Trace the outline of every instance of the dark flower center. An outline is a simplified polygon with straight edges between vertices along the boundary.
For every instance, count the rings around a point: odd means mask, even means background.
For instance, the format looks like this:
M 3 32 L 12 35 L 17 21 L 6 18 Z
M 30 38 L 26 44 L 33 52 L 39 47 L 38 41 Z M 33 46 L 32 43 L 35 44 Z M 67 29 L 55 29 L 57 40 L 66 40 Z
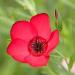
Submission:
M 38 38 L 33 44 L 32 42 L 32 48 L 37 52 L 41 51 L 39 52 L 41 52 L 43 47 L 43 43 L 39 42 Z
M 45 39 L 41 37 L 37 37 L 33 38 L 32 40 L 30 40 L 28 48 L 29 48 L 29 52 L 34 55 L 36 56 L 40 56 L 41 55 L 45 52 L 47 48 L 47 44 Z

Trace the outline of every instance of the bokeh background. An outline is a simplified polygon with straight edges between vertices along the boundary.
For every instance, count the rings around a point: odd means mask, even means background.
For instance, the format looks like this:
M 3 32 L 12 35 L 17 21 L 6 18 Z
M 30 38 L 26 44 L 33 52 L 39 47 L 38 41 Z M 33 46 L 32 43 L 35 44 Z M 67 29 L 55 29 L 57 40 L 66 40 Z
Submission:
M 75 67 L 74 68 L 75 56 L 75 0 L 0 0 L 0 75 L 75 75 L 74 71 L 75 71 L 74 69 Z M 60 16 L 60 18 L 62 21 L 62 28 L 63 28 L 61 32 L 60 33 L 60 43 L 59 45 L 50 56 L 50 59 L 48 63 L 48 66 L 44 67 L 35 68 L 30 66 L 29 65 L 18 62 L 13 59 L 6 53 L 7 47 L 10 41 L 10 30 L 12 25 L 15 21 L 24 19 L 25 20 L 29 20 L 31 17 L 32 16 L 38 13 L 46 13 L 50 16 L 51 24 L 52 29 L 55 29 L 55 20 L 54 13 L 55 9 L 57 9 Z M 62 62 L 64 61 L 65 63 Z M 73 72 L 72 70 L 73 67 Z M 68 68 L 65 68 L 66 67 Z

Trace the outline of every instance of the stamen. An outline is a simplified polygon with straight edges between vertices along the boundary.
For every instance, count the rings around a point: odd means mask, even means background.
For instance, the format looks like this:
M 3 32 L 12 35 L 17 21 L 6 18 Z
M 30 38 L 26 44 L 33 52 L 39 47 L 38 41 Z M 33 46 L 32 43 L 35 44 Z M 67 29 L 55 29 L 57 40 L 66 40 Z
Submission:
M 39 55 L 43 54 L 45 50 L 47 47 L 47 45 L 46 40 L 41 37 L 36 37 L 32 39 L 29 44 L 29 49 L 31 53 L 35 55 Z

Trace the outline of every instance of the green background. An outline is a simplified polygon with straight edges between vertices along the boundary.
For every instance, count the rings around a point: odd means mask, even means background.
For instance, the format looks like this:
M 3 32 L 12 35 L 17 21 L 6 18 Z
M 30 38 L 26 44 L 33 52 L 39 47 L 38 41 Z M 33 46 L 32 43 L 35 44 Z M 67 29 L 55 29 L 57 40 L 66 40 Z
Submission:
M 74 74 L 70 71 L 75 61 L 75 0 L 0 0 L 0 75 L 75 75 L 75 74 Z M 44 67 L 35 68 L 30 66 L 29 65 L 17 62 L 14 60 L 6 53 L 7 47 L 10 41 L 10 30 L 12 25 L 15 21 L 25 19 L 23 20 L 28 20 L 34 15 L 37 13 L 47 13 L 50 17 L 51 21 L 51 25 L 52 29 L 55 29 L 55 20 L 54 13 L 55 9 L 57 9 L 59 14 L 60 14 L 59 19 L 60 20 L 62 20 L 62 31 L 60 33 L 60 43 L 59 45 L 50 56 L 50 59 L 48 63 L 48 66 Z M 63 66 L 61 65 L 62 59 L 67 60 L 69 60 L 69 63 L 67 63 L 68 69 L 69 70 L 65 70 Z

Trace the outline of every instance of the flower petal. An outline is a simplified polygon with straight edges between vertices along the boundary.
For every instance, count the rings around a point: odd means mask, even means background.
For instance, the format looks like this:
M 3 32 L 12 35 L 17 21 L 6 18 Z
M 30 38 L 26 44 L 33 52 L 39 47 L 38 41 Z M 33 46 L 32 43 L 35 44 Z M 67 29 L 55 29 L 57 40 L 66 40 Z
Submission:
M 40 56 L 38 57 L 31 55 L 26 58 L 25 59 L 29 64 L 35 67 L 38 67 L 47 65 L 49 57 L 50 56 Z
M 59 41 L 59 32 L 60 31 L 56 30 L 52 32 L 50 37 L 48 45 L 48 49 L 47 49 L 46 53 L 52 52 L 53 49 L 58 45 Z
M 11 34 L 11 38 L 14 39 L 18 38 L 21 39 L 25 40 L 29 40 L 35 35 L 36 35 L 37 32 L 36 31 L 33 26 L 29 23 L 25 21 L 17 21 L 12 27 L 10 34 Z
M 50 28 L 50 24 L 49 17 L 46 13 L 41 13 L 43 14 L 39 14 L 37 15 L 32 17 L 30 21 L 34 26 L 37 30 L 38 31 L 38 35 L 44 37 L 46 40 L 50 34 L 50 30 L 51 32 Z
M 8 54 L 12 56 L 12 57 L 18 61 L 22 62 L 26 61 L 23 59 L 29 55 L 28 48 L 27 50 L 28 43 L 23 40 L 17 39 L 13 40 L 9 45 L 7 51 Z

